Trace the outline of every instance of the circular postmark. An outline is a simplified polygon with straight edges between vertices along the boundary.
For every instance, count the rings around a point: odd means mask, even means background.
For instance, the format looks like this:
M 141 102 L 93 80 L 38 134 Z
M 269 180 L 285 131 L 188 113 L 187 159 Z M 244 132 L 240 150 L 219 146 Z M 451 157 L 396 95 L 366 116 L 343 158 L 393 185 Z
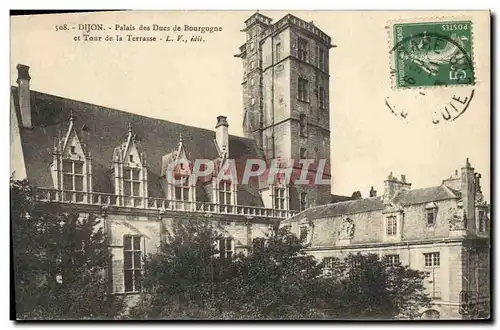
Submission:
M 444 22 L 396 24 L 393 27 L 393 38 L 394 44 L 390 51 L 392 57 L 391 80 L 395 93 L 386 97 L 385 104 L 393 114 L 406 121 L 418 113 L 429 112 L 430 120 L 435 124 L 445 121 L 453 121 L 457 119 L 467 110 L 474 95 L 475 76 L 472 58 L 472 37 L 471 30 L 472 26 L 470 20 L 461 22 Z M 398 98 L 405 98 L 401 100 L 398 104 Z

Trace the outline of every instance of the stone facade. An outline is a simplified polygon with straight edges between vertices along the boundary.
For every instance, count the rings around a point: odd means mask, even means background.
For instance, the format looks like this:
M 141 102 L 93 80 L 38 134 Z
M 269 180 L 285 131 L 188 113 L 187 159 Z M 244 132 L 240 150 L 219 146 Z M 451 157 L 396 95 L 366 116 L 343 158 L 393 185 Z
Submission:
M 281 226 L 289 226 L 296 235 L 300 235 L 300 228 L 306 224 L 309 228 L 311 233 L 309 253 L 320 260 L 330 257 L 344 257 L 351 253 L 374 253 L 381 256 L 392 255 L 404 265 L 427 272 L 429 276 L 425 281 L 426 289 L 433 299 L 433 313 L 443 319 L 453 319 L 468 318 L 459 313 L 460 292 L 464 290 L 476 292 L 479 313 L 484 317 L 489 311 L 490 294 L 489 245 L 489 206 L 483 199 L 478 175 L 467 160 L 460 174 L 445 180 L 440 186 L 413 190 L 403 175 L 401 179 L 395 178 L 391 174 L 385 182 L 384 195 L 314 207 L 281 222 Z

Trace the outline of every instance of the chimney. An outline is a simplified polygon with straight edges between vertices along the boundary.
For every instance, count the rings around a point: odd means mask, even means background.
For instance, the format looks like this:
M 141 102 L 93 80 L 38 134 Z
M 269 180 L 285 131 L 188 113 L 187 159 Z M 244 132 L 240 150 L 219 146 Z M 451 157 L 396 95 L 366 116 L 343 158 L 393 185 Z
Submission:
M 363 198 L 362 197 L 361 192 L 359 191 L 354 191 L 351 197 L 351 198 L 355 200 Z
M 375 188 L 372 186 L 369 192 L 369 196 L 372 197 L 376 197 L 377 195 L 377 191 L 373 189 Z
M 401 191 L 403 191 L 411 189 L 411 183 L 406 182 L 406 176 L 401 174 L 401 180 L 393 176 L 391 171 L 388 177 L 384 182 L 384 193 L 383 198 L 384 204 L 389 204 L 392 199 Z
M 467 157 L 465 165 L 461 170 L 461 189 L 463 205 L 463 210 L 464 210 L 467 223 L 467 228 L 471 231 L 475 231 L 475 194 L 476 178 L 474 172 L 474 168 L 472 168 L 469 162 L 469 160 Z
M 216 129 L 216 142 L 221 152 L 221 156 L 225 155 L 228 156 L 229 154 L 229 145 L 228 130 L 228 126 L 227 117 L 225 116 L 218 116 L 217 119 L 217 123 L 215 127 Z
M 16 68 L 17 68 L 18 72 L 18 78 L 17 80 L 18 86 L 19 106 L 22 124 L 21 122 L 22 127 L 32 128 L 31 113 L 31 104 L 30 87 L 30 83 L 29 66 L 18 64 Z

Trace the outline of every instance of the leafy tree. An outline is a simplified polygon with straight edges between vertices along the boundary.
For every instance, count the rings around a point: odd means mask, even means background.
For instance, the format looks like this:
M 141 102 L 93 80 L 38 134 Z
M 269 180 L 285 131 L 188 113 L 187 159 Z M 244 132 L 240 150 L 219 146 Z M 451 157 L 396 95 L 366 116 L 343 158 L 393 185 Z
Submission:
M 376 255 L 349 255 L 344 259 L 335 259 L 327 273 L 324 268 L 324 264 L 305 252 L 306 245 L 286 227 L 280 228 L 264 238 L 254 239 L 249 255 L 240 254 L 229 259 L 219 259 L 216 242 L 221 238 L 219 229 L 208 222 L 192 220 L 174 223 L 172 233 L 158 254 L 148 256 L 145 261 L 144 291 L 138 304 L 130 315 L 131 318 L 166 319 L 185 318 L 202 319 L 390 319 L 400 316 L 413 317 L 420 307 L 428 306 L 430 300 L 424 291 L 423 281 L 424 273 L 399 265 L 390 266 Z
M 157 319 L 166 319 L 218 318 L 220 313 L 216 303 L 218 292 L 224 280 L 230 276 L 235 264 L 232 263 L 232 258 L 219 258 L 218 243 L 223 237 L 218 229 L 209 221 L 184 220 L 173 222 L 172 232 L 168 233 L 168 237 L 157 253 L 148 255 L 144 261 L 144 276 L 142 292 L 138 304 L 130 310 L 130 318 Z
M 334 267 L 331 278 L 323 280 L 324 296 L 335 297 L 331 305 L 327 303 L 328 313 L 331 318 L 342 319 L 392 319 L 400 317 L 405 318 L 414 318 L 418 316 L 418 311 L 424 307 L 429 307 L 431 300 L 425 292 L 423 281 L 426 276 L 425 272 L 414 270 L 400 264 L 389 265 L 388 260 L 375 254 L 358 254 L 349 254 L 345 259 L 336 259 L 333 263 Z
M 108 282 L 106 278 L 106 270 L 111 257 L 100 221 L 92 214 L 84 216 L 74 212 L 68 213 L 55 203 L 40 203 L 35 200 L 35 189 L 29 185 L 27 181 L 11 181 L 11 216 L 13 247 L 15 287 L 16 315 L 17 319 L 106 319 L 116 317 L 123 309 L 123 299 L 108 294 Z
M 227 280 L 223 297 L 226 303 L 226 310 L 230 310 L 233 318 L 254 319 L 300 319 L 321 317 L 321 312 L 316 308 L 316 298 L 320 289 L 316 286 L 317 280 L 322 273 L 321 267 L 313 257 L 304 253 L 305 244 L 293 234 L 292 234 L 287 226 L 279 229 L 264 239 L 253 240 L 252 251 L 248 256 L 239 256 L 236 276 Z

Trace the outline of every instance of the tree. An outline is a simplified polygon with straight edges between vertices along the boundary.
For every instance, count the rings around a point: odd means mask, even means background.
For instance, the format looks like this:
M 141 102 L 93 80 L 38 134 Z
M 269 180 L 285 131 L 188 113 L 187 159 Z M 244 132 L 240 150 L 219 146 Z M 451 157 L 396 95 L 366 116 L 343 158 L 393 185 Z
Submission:
M 330 271 L 326 274 L 324 264 L 305 252 L 307 245 L 285 227 L 276 230 L 264 238 L 254 239 L 250 252 L 246 255 L 241 254 L 227 258 L 221 258 L 216 244 L 221 238 L 221 230 L 207 221 L 192 220 L 174 222 L 172 232 L 158 253 L 146 257 L 143 291 L 140 301 L 131 314 L 130 318 L 166 319 L 287 319 L 392 319 L 402 315 L 413 316 L 420 307 L 427 306 L 430 300 L 424 292 L 423 279 L 425 274 L 399 265 L 390 266 L 376 255 L 350 255 L 343 259 L 336 259 L 329 265 Z
M 219 242 L 223 237 L 220 230 L 208 220 L 184 220 L 174 221 L 171 231 L 157 253 L 146 256 L 144 263 L 144 275 L 141 296 L 137 305 L 130 310 L 130 318 L 155 319 L 179 319 L 219 318 L 220 310 L 217 305 L 219 288 L 234 268 L 231 256 L 220 257 L 218 246 Z
M 322 289 L 316 286 L 318 278 L 322 273 L 321 267 L 313 257 L 304 253 L 305 244 L 291 232 L 288 227 L 283 227 L 272 233 L 264 239 L 257 239 L 253 241 L 252 250 L 248 256 L 240 256 L 238 260 L 236 276 L 227 280 L 223 297 L 225 302 L 226 310 L 230 311 L 232 318 L 253 319 L 300 319 L 321 317 L 322 313 L 316 308 L 318 291 Z
M 11 181 L 11 216 L 13 247 L 15 287 L 16 315 L 17 319 L 106 319 L 116 317 L 123 309 L 123 298 L 108 295 L 109 283 L 106 278 L 106 271 L 111 255 L 107 246 L 104 232 L 99 220 L 92 214 L 84 215 L 74 212 L 68 212 L 55 203 L 40 203 L 35 200 L 35 189 L 29 185 L 27 181 Z
M 342 319 L 379 319 L 414 318 L 418 316 L 418 311 L 424 307 L 429 307 L 431 299 L 425 292 L 423 281 L 426 276 L 425 272 L 410 269 L 408 266 L 404 266 L 399 263 L 390 265 L 385 257 L 381 259 L 377 254 L 349 254 L 345 259 L 337 259 L 333 260 L 334 269 L 330 280 L 323 280 L 324 293 L 325 297 L 335 297 L 331 304 L 326 304 L 331 318 Z

